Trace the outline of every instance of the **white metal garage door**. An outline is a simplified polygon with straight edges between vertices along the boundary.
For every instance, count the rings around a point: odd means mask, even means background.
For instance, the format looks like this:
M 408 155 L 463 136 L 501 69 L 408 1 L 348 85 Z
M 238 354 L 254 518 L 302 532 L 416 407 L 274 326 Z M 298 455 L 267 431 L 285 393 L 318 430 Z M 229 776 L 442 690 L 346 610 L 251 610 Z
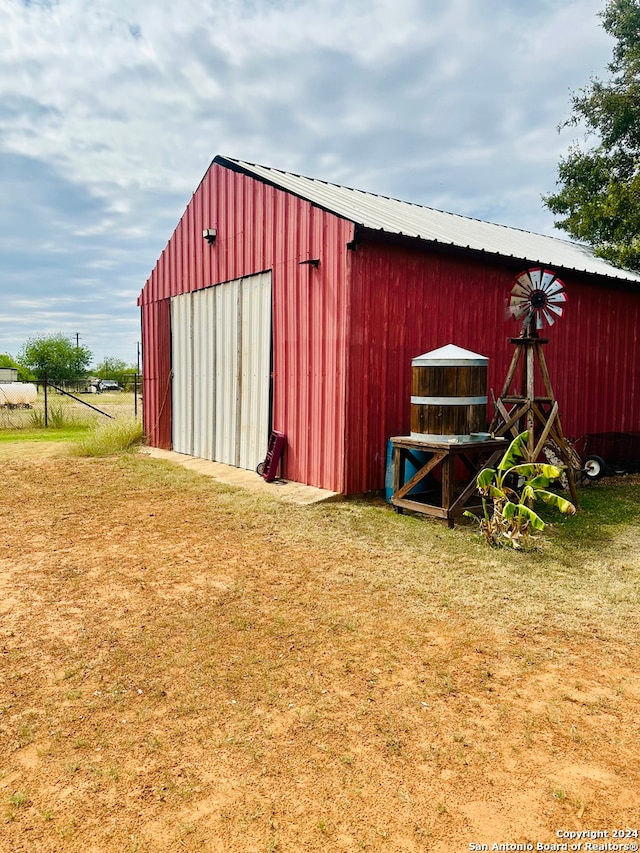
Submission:
M 172 448 L 179 452 L 252 470 L 264 459 L 268 442 L 270 404 L 271 312 L 271 273 L 267 272 L 171 298 L 172 361 Z

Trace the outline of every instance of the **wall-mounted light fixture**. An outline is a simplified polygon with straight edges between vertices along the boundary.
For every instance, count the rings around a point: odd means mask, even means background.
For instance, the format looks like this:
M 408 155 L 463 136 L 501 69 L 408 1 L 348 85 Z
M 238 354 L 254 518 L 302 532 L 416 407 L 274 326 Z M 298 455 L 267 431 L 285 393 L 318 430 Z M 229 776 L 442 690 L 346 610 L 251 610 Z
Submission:
M 320 263 L 320 258 L 315 258 L 317 259 L 312 259 L 304 260 L 299 262 L 300 265 L 307 265 L 315 267 L 316 269 L 318 268 Z
M 217 234 L 216 229 L 204 229 L 203 232 L 203 239 L 207 241 L 211 246 L 215 242 Z

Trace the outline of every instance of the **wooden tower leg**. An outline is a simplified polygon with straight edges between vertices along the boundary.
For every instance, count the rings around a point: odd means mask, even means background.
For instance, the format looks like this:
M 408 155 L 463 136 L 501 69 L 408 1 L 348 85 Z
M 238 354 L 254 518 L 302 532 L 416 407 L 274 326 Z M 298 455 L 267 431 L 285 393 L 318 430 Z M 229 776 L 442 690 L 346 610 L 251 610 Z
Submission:
M 497 436 L 519 428 L 518 423 L 523 417 L 529 434 L 527 446 L 528 461 L 535 462 L 539 457 L 547 441 L 551 440 L 557 445 L 561 460 L 566 467 L 566 475 L 573 504 L 578 505 L 578 497 L 575 480 L 576 453 L 566 440 L 561 425 L 558 403 L 555 398 L 542 346 L 547 341 L 539 338 L 532 332 L 529 337 L 511 339 L 515 349 L 500 398 L 495 401 L 495 410 L 490 429 Z M 536 396 L 535 389 L 536 360 L 539 366 L 545 393 L 541 396 Z M 521 370 L 520 379 L 520 394 L 513 394 L 510 390 L 519 365 Z M 542 431 L 537 439 L 535 433 L 536 423 Z
M 530 344 L 526 344 L 526 399 L 530 401 L 535 401 L 535 373 L 534 350 Z M 528 448 L 530 460 L 533 461 L 533 454 L 535 446 L 535 438 L 534 434 L 535 420 L 533 409 L 531 407 L 527 414 L 526 424 L 528 432 Z
M 537 342 L 536 349 L 541 373 L 546 392 L 549 398 L 554 400 L 554 407 L 556 411 L 555 423 L 556 441 L 561 453 L 561 457 L 566 465 L 566 470 L 570 493 L 574 504 L 578 508 L 578 497 L 574 473 L 574 467 L 576 460 L 576 455 L 573 448 L 569 449 L 569 444 L 564 435 L 559 414 L 557 414 L 557 402 L 554 395 L 543 349 L 541 343 Z
M 506 411 L 501 401 L 507 396 L 515 375 L 522 352 L 522 348 L 516 345 L 512 358 L 508 372 L 500 395 L 497 401 L 496 410 L 494 413 L 489 429 L 491 433 L 495 432 L 499 425 L 501 417 L 506 423 L 509 417 L 505 417 Z

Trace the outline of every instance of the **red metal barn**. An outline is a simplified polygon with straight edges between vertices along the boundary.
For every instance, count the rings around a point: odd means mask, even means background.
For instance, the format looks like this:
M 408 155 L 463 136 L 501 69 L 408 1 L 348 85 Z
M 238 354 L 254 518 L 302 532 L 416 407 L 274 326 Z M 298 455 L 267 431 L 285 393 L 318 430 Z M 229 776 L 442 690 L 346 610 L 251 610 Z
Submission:
M 499 395 L 513 350 L 508 338 L 520 332 L 514 321 L 505 321 L 505 300 L 516 274 L 537 263 L 553 269 L 563 279 L 570 300 L 565 315 L 549 332 L 545 353 L 566 434 L 576 438 L 587 432 L 640 430 L 640 276 L 610 266 L 583 247 L 565 241 L 474 220 L 223 157 L 215 157 L 141 293 L 144 368 L 144 424 L 152 445 L 252 469 L 264 457 L 271 428 L 287 434 L 282 474 L 289 479 L 352 495 L 383 487 L 387 438 L 409 431 L 411 359 L 450 342 L 489 357 L 489 385 Z

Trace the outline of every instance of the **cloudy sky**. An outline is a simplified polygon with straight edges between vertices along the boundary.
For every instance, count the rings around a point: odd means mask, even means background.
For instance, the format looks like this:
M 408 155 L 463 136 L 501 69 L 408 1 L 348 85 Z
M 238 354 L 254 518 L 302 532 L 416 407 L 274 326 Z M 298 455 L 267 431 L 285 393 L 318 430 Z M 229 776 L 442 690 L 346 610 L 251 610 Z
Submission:
M 605 0 L 170 0 L 0 0 L 0 351 L 15 355 L 30 336 L 62 332 L 92 349 L 95 362 L 113 356 L 134 364 L 140 332 L 136 298 L 214 155 L 221 154 L 519 228 L 560 235 L 539 197 L 554 188 L 558 158 L 580 131 L 556 129 L 570 112 L 570 94 L 606 71 L 612 44 L 597 18 Z

